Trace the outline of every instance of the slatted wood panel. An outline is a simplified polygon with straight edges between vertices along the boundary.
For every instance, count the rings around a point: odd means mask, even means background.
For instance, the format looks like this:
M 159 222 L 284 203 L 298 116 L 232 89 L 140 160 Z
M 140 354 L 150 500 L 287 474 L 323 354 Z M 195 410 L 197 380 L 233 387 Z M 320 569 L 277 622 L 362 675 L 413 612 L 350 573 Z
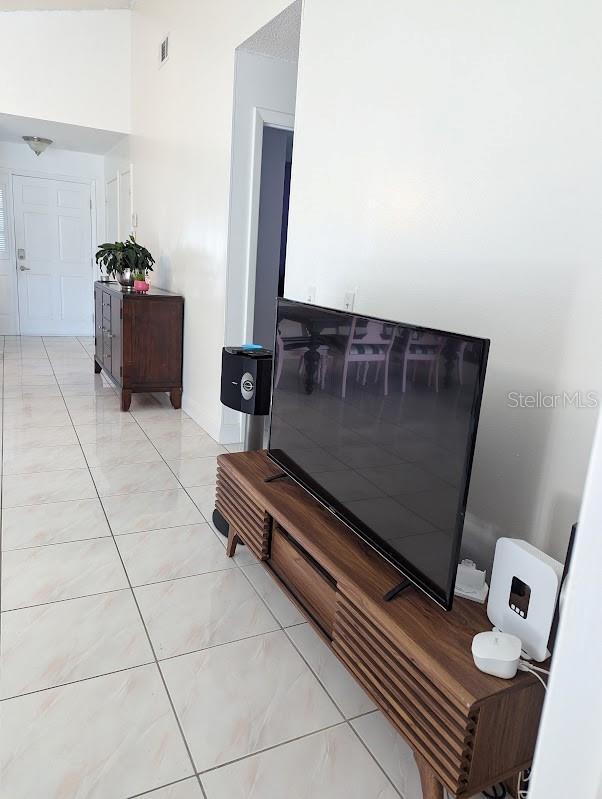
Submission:
M 462 794 L 468 785 L 478 711 L 472 713 L 457 704 L 413 664 L 410 653 L 403 652 L 379 627 L 377 623 L 366 616 L 339 587 L 337 594 L 333 641 L 333 647 L 336 653 L 412 746 L 420 752 L 445 785 L 453 794 Z
M 216 508 L 259 560 L 267 560 L 269 556 L 269 543 L 271 524 L 271 517 L 261 509 L 240 484 L 232 479 L 226 470 L 218 466 L 216 496 Z

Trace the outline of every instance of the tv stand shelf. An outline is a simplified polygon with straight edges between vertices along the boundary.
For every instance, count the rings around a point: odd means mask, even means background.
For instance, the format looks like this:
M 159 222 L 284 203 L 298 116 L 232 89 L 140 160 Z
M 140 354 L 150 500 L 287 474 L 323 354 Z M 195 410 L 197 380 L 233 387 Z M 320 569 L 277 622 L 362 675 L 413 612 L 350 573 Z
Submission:
M 521 673 L 509 682 L 480 672 L 473 664 L 470 647 L 473 635 L 490 627 L 483 606 L 456 597 L 452 611 L 446 612 L 416 589 L 408 589 L 389 602 L 382 595 L 400 581 L 398 573 L 291 479 L 264 482 L 277 471 L 264 452 L 245 452 L 218 456 L 217 507 L 230 525 L 227 553 L 231 557 L 241 539 L 295 601 L 334 652 L 413 749 L 421 775 L 424 799 L 443 799 L 443 786 L 454 796 L 466 799 L 484 788 L 507 779 L 531 764 L 543 698 L 543 688 L 532 675 Z

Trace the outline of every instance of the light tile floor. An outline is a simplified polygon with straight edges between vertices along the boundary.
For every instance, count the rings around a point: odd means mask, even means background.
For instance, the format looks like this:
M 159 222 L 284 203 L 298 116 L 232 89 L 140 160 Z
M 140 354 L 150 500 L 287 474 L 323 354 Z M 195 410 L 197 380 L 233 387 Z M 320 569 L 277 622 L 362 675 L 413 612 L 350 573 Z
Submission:
M 114 388 L 92 369 L 93 339 L 0 337 L 2 357 L 2 591 L 0 796 L 12 799 L 124 799 L 145 795 L 152 799 L 334 799 L 421 799 L 418 775 L 410 750 L 265 572 L 243 548 L 232 561 L 225 557 L 224 540 L 211 526 L 216 455 L 224 450 L 183 412 L 172 410 L 163 398 L 134 396 L 130 413 L 122 414 Z

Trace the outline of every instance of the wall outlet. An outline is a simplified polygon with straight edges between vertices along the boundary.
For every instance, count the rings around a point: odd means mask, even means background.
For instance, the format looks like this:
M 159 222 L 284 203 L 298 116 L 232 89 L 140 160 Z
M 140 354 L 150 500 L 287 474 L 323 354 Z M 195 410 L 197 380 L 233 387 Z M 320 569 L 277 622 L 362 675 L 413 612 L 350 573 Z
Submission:
M 354 291 L 349 291 L 345 293 L 344 298 L 344 309 L 349 312 L 353 311 L 355 302 L 357 289 L 352 290 Z
M 315 304 L 316 302 L 317 289 L 315 285 L 310 285 L 307 290 L 306 301 L 308 303 Z

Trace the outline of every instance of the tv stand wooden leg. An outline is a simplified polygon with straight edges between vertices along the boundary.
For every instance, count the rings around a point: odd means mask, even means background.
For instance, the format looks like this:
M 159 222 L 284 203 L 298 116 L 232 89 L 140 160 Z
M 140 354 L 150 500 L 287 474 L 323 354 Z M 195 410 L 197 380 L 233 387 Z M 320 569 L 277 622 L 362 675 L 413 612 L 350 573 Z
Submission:
M 415 759 L 420 775 L 423 795 L 423 799 L 444 799 L 443 787 L 430 766 L 418 753 L 415 753 Z
M 226 553 L 228 557 L 233 557 L 235 553 L 237 545 L 239 542 L 239 538 L 234 529 L 232 525 L 230 525 L 228 533 L 228 537 L 226 549 Z
M 182 400 L 182 388 L 175 388 L 170 391 L 170 401 L 174 409 L 180 409 Z

